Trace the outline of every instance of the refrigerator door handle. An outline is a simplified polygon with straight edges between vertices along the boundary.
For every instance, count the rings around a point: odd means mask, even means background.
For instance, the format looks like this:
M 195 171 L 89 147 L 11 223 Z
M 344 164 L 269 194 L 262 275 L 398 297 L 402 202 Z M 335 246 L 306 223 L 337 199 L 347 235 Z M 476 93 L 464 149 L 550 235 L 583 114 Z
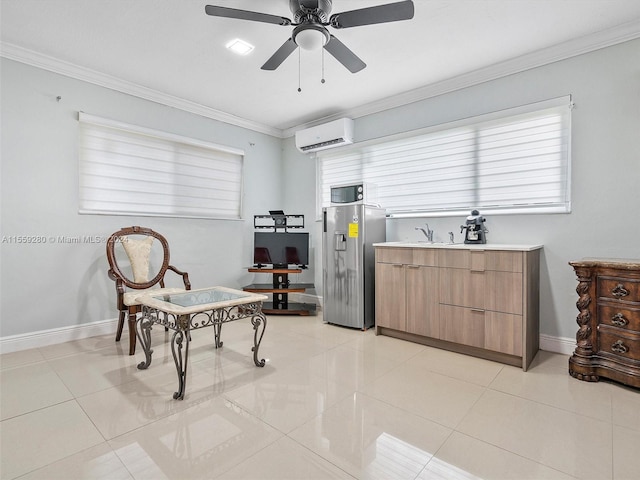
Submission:
M 334 247 L 335 251 L 346 251 L 346 247 L 347 243 L 345 234 L 341 232 L 336 232 L 334 235 Z

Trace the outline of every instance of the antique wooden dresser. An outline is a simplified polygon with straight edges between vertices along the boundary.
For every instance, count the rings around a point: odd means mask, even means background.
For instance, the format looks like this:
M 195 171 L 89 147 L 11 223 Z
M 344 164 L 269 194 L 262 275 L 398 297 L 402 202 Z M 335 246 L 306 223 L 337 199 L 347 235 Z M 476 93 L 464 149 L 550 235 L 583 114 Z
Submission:
M 585 259 L 580 261 L 569 262 L 577 274 L 578 285 L 576 289 L 578 296 L 577 307 L 579 311 L 577 321 L 579 328 L 576 336 L 577 346 L 569 362 L 569 372 L 573 377 L 587 381 L 598 381 L 602 376 L 640 389 L 640 260 L 596 259 Z

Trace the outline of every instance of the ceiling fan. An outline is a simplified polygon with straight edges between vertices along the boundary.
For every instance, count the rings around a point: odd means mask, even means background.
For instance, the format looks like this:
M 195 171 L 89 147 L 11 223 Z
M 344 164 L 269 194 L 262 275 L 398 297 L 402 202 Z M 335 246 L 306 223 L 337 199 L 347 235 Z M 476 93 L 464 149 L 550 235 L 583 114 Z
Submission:
M 411 19 L 414 15 L 414 6 L 413 1 L 409 0 L 343 12 L 330 15 L 333 0 L 289 0 L 290 9 L 293 14 L 293 20 L 275 15 L 218 6 L 208 5 L 204 8 L 208 15 L 267 23 L 285 26 L 295 26 L 291 36 L 261 68 L 265 70 L 275 70 L 298 47 L 305 49 L 311 49 L 320 45 L 350 71 L 355 73 L 365 68 L 366 64 L 347 47 L 328 31 L 327 26 L 339 29 Z

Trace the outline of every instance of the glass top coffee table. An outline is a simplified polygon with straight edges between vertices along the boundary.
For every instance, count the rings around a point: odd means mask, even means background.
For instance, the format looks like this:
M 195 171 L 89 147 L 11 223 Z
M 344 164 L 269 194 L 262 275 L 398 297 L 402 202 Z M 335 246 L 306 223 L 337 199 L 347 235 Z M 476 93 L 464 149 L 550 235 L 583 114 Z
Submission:
M 253 359 L 256 366 L 262 367 L 266 364 L 264 359 L 258 360 L 258 351 L 266 326 L 266 318 L 262 311 L 262 304 L 268 297 L 258 294 L 222 287 L 208 288 L 161 295 L 146 294 L 137 298 L 142 307 L 142 315 L 136 323 L 136 333 L 145 354 L 145 360 L 138 365 L 138 369 L 147 369 L 152 362 L 151 331 L 153 324 L 161 325 L 174 331 L 171 343 L 171 348 L 178 376 L 178 390 L 173 394 L 173 399 L 183 399 L 185 395 L 190 336 L 190 330 L 214 326 L 215 349 L 222 347 L 221 330 L 224 323 L 246 318 L 250 318 L 254 331 Z

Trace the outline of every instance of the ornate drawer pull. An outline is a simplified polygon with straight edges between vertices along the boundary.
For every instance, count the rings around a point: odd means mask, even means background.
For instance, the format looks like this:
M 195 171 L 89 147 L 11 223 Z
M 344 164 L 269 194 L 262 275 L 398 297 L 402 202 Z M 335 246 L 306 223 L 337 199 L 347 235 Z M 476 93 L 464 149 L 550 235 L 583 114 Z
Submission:
M 612 316 L 611 321 L 614 325 L 619 326 L 624 326 L 628 324 L 628 320 L 626 319 L 622 313 L 616 313 L 616 314 Z
M 620 339 L 611 346 L 611 350 L 616 353 L 625 354 L 628 350 L 628 349 L 623 343 Z
M 623 284 L 617 284 L 617 286 L 612 290 L 612 294 L 617 298 L 624 297 L 629 295 L 629 291 L 625 289 Z

